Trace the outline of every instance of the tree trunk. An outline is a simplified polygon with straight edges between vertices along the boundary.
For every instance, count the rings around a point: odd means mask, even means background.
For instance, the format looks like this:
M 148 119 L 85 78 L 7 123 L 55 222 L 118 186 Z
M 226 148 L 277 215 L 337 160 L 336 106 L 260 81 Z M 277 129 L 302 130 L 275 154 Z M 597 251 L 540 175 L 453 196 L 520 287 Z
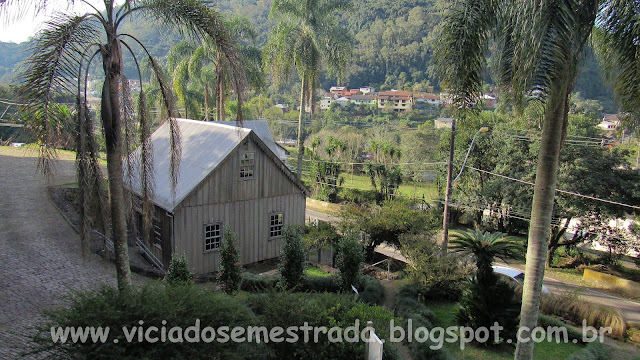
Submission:
M 218 121 L 225 121 L 226 116 L 225 105 L 225 93 L 223 76 L 224 76 L 222 70 L 218 70 L 217 82 L 216 86 L 217 90 L 218 114 Z
M 122 153 L 123 149 L 122 128 L 120 109 L 119 82 L 122 70 L 122 56 L 119 44 L 115 36 L 109 36 L 109 42 L 103 49 L 103 64 L 105 72 L 105 81 L 102 94 L 101 115 L 106 144 L 108 177 L 109 183 L 111 218 L 112 225 L 118 288 L 122 290 L 131 286 L 131 276 L 128 253 L 127 236 L 126 209 L 123 182 Z
M 298 180 L 301 180 L 302 172 L 302 164 L 304 149 L 304 123 L 303 119 L 304 109 L 305 87 L 306 74 L 301 77 L 301 84 L 300 107 L 299 119 L 298 130 L 298 138 L 297 136 L 298 148 L 297 171 L 296 173 Z
M 208 85 L 205 81 L 204 90 L 204 101 L 205 115 L 204 119 L 205 121 L 209 121 L 209 107 L 210 109 L 209 100 L 209 92 Z
M 536 175 L 528 242 L 522 300 L 520 327 L 530 329 L 522 333 L 522 337 L 531 337 L 530 331 L 537 326 L 538 316 L 542 293 L 542 284 L 544 276 L 556 187 L 559 159 L 566 119 L 568 95 L 568 86 L 565 81 L 559 80 L 559 86 L 550 94 L 544 116 L 544 122 Z M 515 354 L 515 360 L 529 360 L 533 358 L 534 344 L 532 340 L 527 342 L 518 342 Z
M 452 172 L 454 148 L 456 121 L 455 117 L 452 121 L 451 136 L 450 140 L 449 157 L 446 188 L 444 205 L 443 224 L 443 240 L 442 245 L 443 253 L 447 253 L 448 241 L 449 217 L 450 208 L 449 210 L 449 205 L 451 193 L 452 179 Z

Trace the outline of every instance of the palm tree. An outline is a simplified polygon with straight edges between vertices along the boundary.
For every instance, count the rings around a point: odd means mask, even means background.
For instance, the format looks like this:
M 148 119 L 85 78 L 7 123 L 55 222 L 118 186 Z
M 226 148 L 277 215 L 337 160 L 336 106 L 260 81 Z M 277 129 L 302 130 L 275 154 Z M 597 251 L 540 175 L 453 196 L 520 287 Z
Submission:
M 79 185 L 83 216 L 83 240 L 87 236 L 90 224 L 87 210 L 99 199 L 100 177 L 94 136 L 86 100 L 86 82 L 89 67 L 97 57 L 101 58 L 104 72 L 100 117 L 106 144 L 111 223 L 114 242 L 118 287 L 123 290 L 131 285 L 127 241 L 127 203 L 124 189 L 123 160 L 133 146 L 137 121 L 140 130 L 139 141 L 143 149 L 141 179 L 146 221 L 150 223 L 153 167 L 149 139 L 150 131 L 144 90 L 138 98 L 137 115 L 130 97 L 128 82 L 123 73 L 123 50 L 129 52 L 139 65 L 131 46 L 140 46 L 147 54 L 155 75 L 159 76 L 160 68 L 143 45 L 134 36 L 118 31 L 125 20 L 142 16 L 165 25 L 179 28 L 192 37 L 211 41 L 234 67 L 238 92 L 241 88 L 242 74 L 233 41 L 218 12 L 199 0 L 127 0 L 118 8 L 112 0 L 104 0 L 105 11 L 100 11 L 87 0 L 80 2 L 92 8 L 92 12 L 82 15 L 56 13 L 36 39 L 32 55 L 28 58 L 22 78 L 22 94 L 29 103 L 25 110 L 33 116 L 31 127 L 35 129 L 40 146 L 42 163 L 46 172 L 49 168 L 49 161 L 55 155 L 50 145 L 55 137 L 56 104 L 53 96 L 60 92 L 75 94 L 77 106 L 78 152 L 77 156 Z M 162 85 L 161 91 L 170 121 L 172 152 L 171 157 L 172 187 L 176 186 L 180 154 L 180 136 L 169 87 Z M 0 14 L 11 17 L 23 12 L 30 5 L 38 12 L 53 4 L 46 0 L 28 2 L 13 0 L 1 0 Z M 129 161 L 124 164 L 130 169 Z
M 640 89 L 637 85 L 639 60 L 635 55 L 640 49 L 637 40 L 640 29 L 634 25 L 639 19 L 640 4 L 630 0 L 515 0 L 465 0 L 446 3 L 435 49 L 436 67 L 442 79 L 442 86 L 453 94 L 454 108 L 459 110 L 457 116 L 462 119 L 470 108 L 474 107 L 482 90 L 482 76 L 488 42 L 493 37 L 498 45 L 496 72 L 501 83 L 509 86 L 510 94 L 517 104 L 523 104 L 524 100 L 537 101 L 544 105 L 543 124 L 530 224 L 520 326 L 531 329 L 536 326 L 541 297 L 541 290 L 552 217 L 560 151 L 567 126 L 569 96 L 573 89 L 585 45 L 595 27 L 606 41 L 602 44 L 613 56 L 605 60 L 621 65 L 616 74 L 618 95 L 628 109 L 636 109 L 640 101 Z M 518 343 L 515 355 L 516 360 L 532 359 L 534 342 Z
M 299 78 L 301 82 L 300 99 L 300 108 L 298 128 L 298 149 L 297 178 L 301 179 L 302 167 L 302 158 L 304 151 L 304 130 L 303 113 L 308 107 L 312 118 L 315 110 L 315 91 L 321 69 L 325 63 L 330 73 L 340 78 L 348 60 L 352 52 L 353 42 L 347 31 L 338 25 L 334 13 L 349 8 L 349 0 L 324 0 L 320 1 L 304 0 L 274 0 L 270 14 L 270 18 L 275 18 L 279 21 L 274 28 L 265 50 L 265 62 L 270 67 L 274 80 L 278 83 L 283 80 L 288 80 L 292 70 L 291 65 L 295 66 Z
M 504 261 L 508 259 L 516 259 L 521 257 L 523 249 L 520 243 L 500 232 L 492 233 L 473 230 L 467 231 L 453 231 L 450 237 L 449 248 L 451 252 L 455 252 L 466 255 L 473 254 L 478 271 L 477 276 L 479 284 L 484 284 L 492 281 L 495 277 L 492 266 L 495 259 L 498 258 Z
M 222 54 L 216 49 L 215 44 L 204 42 L 199 46 L 189 42 L 183 42 L 174 46 L 169 53 L 167 63 L 168 71 L 173 74 L 173 83 L 178 99 L 183 102 L 186 111 L 190 111 L 195 114 L 200 112 L 199 108 L 204 108 L 204 120 L 209 121 L 212 93 L 216 92 L 217 106 L 217 120 L 224 121 L 226 113 L 226 95 L 233 81 L 232 70 Z M 250 87 L 258 90 L 264 86 L 261 53 L 256 44 L 257 35 L 253 26 L 247 18 L 236 16 L 225 22 L 225 26 L 237 41 L 237 48 L 240 60 Z M 238 108 L 236 112 L 242 119 L 241 98 L 242 94 L 238 93 Z

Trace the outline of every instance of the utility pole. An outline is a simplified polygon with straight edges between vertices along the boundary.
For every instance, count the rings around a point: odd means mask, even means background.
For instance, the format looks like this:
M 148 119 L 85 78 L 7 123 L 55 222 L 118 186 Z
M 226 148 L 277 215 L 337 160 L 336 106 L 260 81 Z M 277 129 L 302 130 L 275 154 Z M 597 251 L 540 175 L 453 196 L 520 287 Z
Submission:
M 453 117 L 452 122 L 450 143 L 448 169 L 446 189 L 444 205 L 443 224 L 443 241 L 442 245 L 443 249 L 443 253 L 447 253 L 448 241 L 449 213 L 449 205 L 451 193 L 453 165 L 453 159 L 455 144 L 454 145 L 455 137 L 456 119 Z

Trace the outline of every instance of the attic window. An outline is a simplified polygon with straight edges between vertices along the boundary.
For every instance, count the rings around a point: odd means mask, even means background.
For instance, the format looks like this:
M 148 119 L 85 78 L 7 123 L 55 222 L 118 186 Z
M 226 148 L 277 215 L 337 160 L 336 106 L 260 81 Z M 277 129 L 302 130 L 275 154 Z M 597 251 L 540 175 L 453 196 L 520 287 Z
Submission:
M 255 162 L 255 152 L 246 152 L 241 154 L 240 163 L 240 179 L 250 179 L 254 178 Z
M 204 250 L 205 252 L 219 249 L 221 245 L 222 234 L 221 229 L 221 223 L 214 223 L 210 224 L 204 224 Z

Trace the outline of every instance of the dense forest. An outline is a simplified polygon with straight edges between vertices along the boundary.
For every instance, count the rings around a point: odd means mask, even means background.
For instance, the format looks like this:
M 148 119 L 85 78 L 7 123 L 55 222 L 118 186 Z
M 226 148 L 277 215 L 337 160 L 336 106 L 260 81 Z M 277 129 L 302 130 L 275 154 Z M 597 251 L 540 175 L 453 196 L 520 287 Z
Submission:
M 430 84 L 438 88 L 438 80 L 432 69 L 432 55 L 430 47 L 434 27 L 438 24 L 439 18 L 434 0 L 399 1 L 395 0 L 354 0 L 351 9 L 340 15 L 340 20 L 351 34 L 355 42 L 354 56 L 345 78 L 340 81 L 341 85 L 356 87 L 370 85 L 382 90 L 391 88 L 419 91 L 425 91 Z M 245 16 L 252 21 L 258 35 L 257 45 L 261 47 L 267 42 L 269 32 L 273 24 L 269 17 L 272 0 L 220 0 L 217 4 L 225 14 Z M 611 90 L 603 83 L 601 70 L 593 54 L 590 50 L 582 69 L 576 88 L 582 98 L 600 101 L 604 112 L 616 112 Z M 181 37 L 178 32 L 166 30 L 158 33 L 155 27 L 147 25 L 145 21 L 126 24 L 126 32 L 133 34 L 146 44 L 153 55 L 164 61 L 171 47 L 180 41 Z M 29 44 L 0 43 L 0 83 L 8 83 L 12 81 L 20 62 L 27 56 Z M 134 77 L 136 73 L 133 59 L 126 63 L 128 77 Z M 320 86 L 325 89 L 337 83 L 337 79 L 323 78 Z M 490 70 L 486 76 L 486 80 L 490 85 L 492 82 Z M 135 54 L 140 57 L 144 54 Z

